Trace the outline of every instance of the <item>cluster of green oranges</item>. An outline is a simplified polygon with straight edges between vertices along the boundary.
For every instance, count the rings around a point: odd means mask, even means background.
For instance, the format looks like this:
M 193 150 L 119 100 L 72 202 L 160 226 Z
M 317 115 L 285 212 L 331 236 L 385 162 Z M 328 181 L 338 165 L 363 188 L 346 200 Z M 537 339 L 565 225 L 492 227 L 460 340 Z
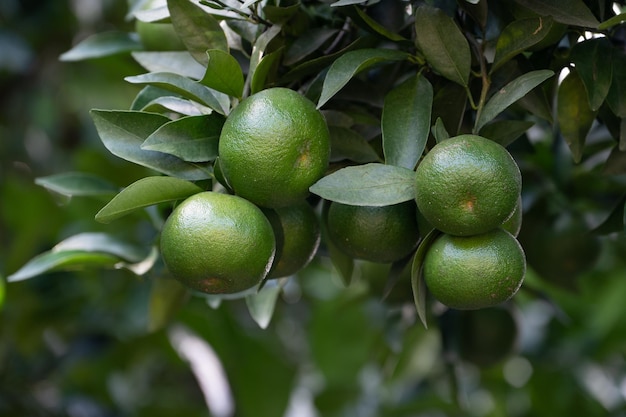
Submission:
M 320 242 L 320 225 L 313 208 L 307 201 L 309 187 L 326 173 L 330 155 L 330 138 L 325 119 L 312 102 L 297 92 L 284 88 L 270 88 L 250 96 L 240 102 L 227 117 L 220 136 L 216 174 L 231 192 L 206 191 L 191 196 L 178 205 L 166 220 L 161 233 L 161 251 L 164 262 L 174 277 L 194 290 L 212 294 L 224 294 L 240 292 L 258 286 L 264 279 L 290 276 L 305 266 L 314 257 Z
M 442 232 L 427 250 L 423 264 L 423 276 L 430 293 L 443 304 L 456 309 L 477 309 L 497 305 L 511 298 L 518 290 L 522 283 L 526 269 L 525 255 L 516 237 L 521 225 L 521 174 L 515 161 L 504 147 L 488 139 L 474 135 L 462 135 L 440 142 L 427 153 L 416 170 L 416 201 L 418 209 L 432 226 Z

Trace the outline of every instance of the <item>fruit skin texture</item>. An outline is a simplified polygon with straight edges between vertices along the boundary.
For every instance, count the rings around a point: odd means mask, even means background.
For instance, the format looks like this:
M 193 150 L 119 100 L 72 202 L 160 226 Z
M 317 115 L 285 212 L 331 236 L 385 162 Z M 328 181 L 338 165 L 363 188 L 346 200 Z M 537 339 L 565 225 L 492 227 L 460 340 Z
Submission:
M 321 235 L 319 221 L 313 209 L 307 202 L 304 201 L 296 205 L 274 209 L 265 209 L 264 212 L 272 225 L 276 239 L 276 255 L 267 278 L 277 278 L 291 276 L 306 266 L 315 255 L 320 243 Z
M 259 92 L 243 100 L 229 115 L 222 129 L 219 144 L 219 155 L 222 171 L 228 183 L 235 193 L 251 201 L 260 206 L 273 208 L 291 205 L 307 197 L 309 187 L 325 174 L 329 162 L 330 152 L 330 135 L 324 118 L 311 101 L 295 91 L 285 88 L 271 88 Z
M 462 135 L 440 142 L 428 152 L 416 169 L 416 202 L 419 209 L 428 222 L 438 229 L 448 234 L 463 236 L 467 236 L 483 233 L 498 227 L 512 215 L 521 191 L 521 174 L 515 161 L 504 147 L 488 139 L 474 135 Z
M 380 207 L 347 205 L 335 202 L 331 202 L 327 215 L 327 227 L 329 238 L 340 250 L 354 258 L 383 263 L 389 263 L 400 259 L 410 254 L 415 248 L 419 239 L 419 232 L 415 212 L 416 208 L 413 200 L 403 203 Z
M 519 242 L 507 231 L 497 228 L 483 234 L 465 237 L 441 234 L 427 251 L 423 266 L 423 277 L 430 292 L 438 301 L 451 308 L 463 310 L 484 308 L 497 305 L 511 298 L 519 289 L 523 281 L 526 270 L 525 254 Z
M 164 224 L 161 235 L 161 253 L 166 266 L 174 277 L 192 289 L 211 294 L 223 294 L 240 292 L 259 284 L 266 276 L 271 266 L 275 253 L 275 240 L 271 225 L 260 209 L 248 201 L 236 196 L 211 192 L 202 192 L 188 198 L 175 208 Z

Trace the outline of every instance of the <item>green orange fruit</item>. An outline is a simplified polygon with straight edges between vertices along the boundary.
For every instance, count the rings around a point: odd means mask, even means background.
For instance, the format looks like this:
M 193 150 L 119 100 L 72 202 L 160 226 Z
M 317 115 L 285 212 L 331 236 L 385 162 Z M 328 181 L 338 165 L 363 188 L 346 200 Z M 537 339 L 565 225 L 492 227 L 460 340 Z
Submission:
M 165 264 L 173 277 L 195 290 L 211 294 L 223 294 L 240 292 L 258 285 L 266 276 L 270 269 L 275 255 L 275 238 L 271 225 L 261 210 L 247 200 L 236 196 L 211 192 L 201 192 L 188 198 L 175 208 L 166 221 L 161 232 L 161 253 Z

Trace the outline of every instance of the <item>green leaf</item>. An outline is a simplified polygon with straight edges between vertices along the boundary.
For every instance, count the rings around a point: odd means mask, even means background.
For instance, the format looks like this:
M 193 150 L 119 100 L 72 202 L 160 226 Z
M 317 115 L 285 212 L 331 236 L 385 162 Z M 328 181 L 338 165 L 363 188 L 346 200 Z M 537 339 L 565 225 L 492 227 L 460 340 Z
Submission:
M 282 29 L 281 25 L 274 25 L 260 35 L 259 36 L 254 43 L 250 59 L 248 74 L 248 82 L 252 82 L 258 65 L 268 52 L 267 50 L 270 43 L 275 37 L 279 35 Z
M 223 117 L 214 114 L 210 115 L 194 116 L 185 117 L 166 123 L 160 127 L 145 140 L 141 146 L 142 149 L 161 152 L 173 155 L 187 162 L 205 162 L 214 160 L 217 156 L 218 150 L 218 141 L 224 121 Z
M 438 89 L 433 99 L 432 118 L 433 120 L 441 119 L 442 124 L 450 136 L 455 136 L 460 133 L 460 129 L 464 118 L 468 101 L 466 90 L 461 85 L 454 83 L 446 83 Z
M 599 30 L 605 30 L 617 25 L 618 25 L 626 21 L 626 13 L 621 13 L 608 19 L 602 22 L 598 27 Z
M 174 156 L 158 152 L 141 149 L 142 143 L 155 131 L 170 120 L 166 117 L 158 114 L 133 111 L 123 111 L 91 110 L 91 115 L 98 133 L 104 145 L 112 154 L 129 161 L 171 176 L 189 180 L 200 180 L 209 178 L 208 173 L 200 167 L 186 162 Z
M 246 303 L 249 312 L 254 321 L 258 324 L 260 328 L 265 329 L 268 327 L 274 312 L 277 300 L 283 286 L 276 280 L 270 280 L 261 290 L 255 293 L 247 295 L 245 298 Z
M 431 114 L 433 99 L 433 89 L 430 83 L 420 74 L 411 77 L 388 93 L 385 99 L 382 114 L 381 122 L 385 163 L 413 170 L 424 150 L 429 135 L 431 119 Z
M 419 6 L 415 13 L 416 45 L 423 53 L 429 65 L 437 72 L 446 78 L 465 87 L 468 85 L 471 63 L 471 54 L 468 42 L 454 21 L 440 9 L 428 6 Z
M 243 94 L 244 82 L 244 77 L 241 67 L 236 59 L 228 53 L 220 50 L 210 50 L 206 52 L 208 57 L 208 62 L 205 74 L 200 82 L 210 88 L 236 98 L 241 98 Z
M 290 5 L 284 6 L 275 6 L 270 4 L 263 6 L 263 12 L 266 19 L 275 24 L 280 24 L 285 23 L 295 16 L 301 8 L 301 4 L 298 2 L 294 2 L 296 3 Z
M 143 178 L 129 185 L 118 194 L 96 214 L 95 220 L 102 223 L 108 223 L 119 218 L 142 208 L 165 202 L 180 200 L 184 199 L 192 195 L 204 191 L 199 187 L 191 182 L 176 178 L 163 176 L 155 176 Z
M 336 7 L 352 5 L 357 4 L 362 4 L 367 2 L 369 0 L 339 0 L 331 4 L 331 7 Z
M 107 196 L 115 194 L 118 190 L 116 186 L 99 176 L 92 174 L 80 172 L 68 172 L 48 176 L 36 178 L 35 183 L 47 189 L 66 196 Z
M 120 259 L 129 262 L 136 263 L 145 259 L 148 254 L 146 250 L 119 239 L 107 233 L 95 232 L 87 232 L 74 235 L 62 241 L 55 246 L 51 251 L 70 251 L 79 250 L 87 252 L 98 252 L 116 256 Z
M 346 53 L 333 62 L 329 69 L 323 84 L 321 95 L 318 102 L 317 107 L 320 108 L 350 81 L 356 74 L 369 68 L 375 65 L 404 60 L 408 59 L 409 55 L 405 52 L 388 49 L 361 49 Z
M 534 125 L 534 122 L 521 120 L 497 120 L 484 126 L 480 131 L 481 136 L 488 138 L 505 147 L 511 144 L 523 134 L 531 127 Z
M 206 51 L 216 49 L 228 52 L 229 48 L 226 36 L 217 19 L 202 9 L 193 2 L 188 0 L 167 0 L 167 5 L 170 12 L 170 17 L 176 32 L 190 53 L 197 61 L 205 66 L 208 64 L 208 57 Z
M 623 53 L 616 50 L 612 57 L 612 80 L 606 99 L 607 103 L 616 116 L 622 118 L 626 118 L 626 54 Z
M 213 113 L 211 109 L 198 103 L 197 102 L 172 96 L 162 96 L 154 99 L 145 104 L 144 106 L 138 109 L 144 112 L 165 113 L 174 112 L 184 116 L 198 116 L 207 115 Z
M 278 50 L 266 55 L 259 61 L 251 78 L 250 87 L 251 95 L 264 89 L 266 85 L 268 76 L 272 70 L 279 61 L 279 59 L 282 55 L 282 48 Z
M 66 251 L 55 251 L 45 252 L 33 258 L 17 271 L 7 277 L 8 282 L 16 282 L 32 278 L 46 273 L 63 270 L 78 269 L 88 267 L 95 267 L 99 268 L 106 267 L 112 268 L 121 261 L 118 257 L 105 253 L 96 253 L 80 250 L 70 250 Z
M 606 161 L 602 172 L 606 175 L 617 175 L 626 174 L 626 152 L 619 149 L 619 146 L 615 146 L 611 151 Z
M 333 36 L 339 32 L 335 29 L 325 28 L 311 28 L 311 29 L 303 33 L 297 38 L 293 42 L 286 51 L 283 61 L 284 64 L 288 66 L 292 65 L 304 59 L 323 45 Z
M 514 103 L 540 84 L 547 79 L 553 76 L 554 72 L 550 70 L 535 70 L 524 74 L 509 83 L 493 95 L 487 102 L 476 121 L 474 132 L 479 132 L 484 125 L 492 120 L 509 106 Z
M 571 58 L 586 90 L 590 107 L 594 111 L 600 108 L 607 96 L 611 85 L 613 68 L 612 62 L 613 48 L 610 41 L 606 38 L 595 38 L 576 44 L 572 49 Z
M 555 21 L 570 25 L 591 28 L 598 28 L 599 22 L 582 0 L 516 0 L 516 2 L 542 16 L 552 16 Z
M 426 301 L 427 289 L 423 278 L 422 269 L 424 259 L 428 250 L 437 237 L 442 233 L 435 229 L 434 229 L 428 233 L 420 243 L 413 259 L 411 270 L 411 282 L 416 309 L 421 322 L 427 329 Z
M 124 77 L 126 81 L 135 84 L 143 84 L 155 86 L 179 94 L 183 97 L 196 101 L 207 106 L 221 114 L 226 114 L 229 106 L 229 102 L 227 97 L 224 98 L 220 97 L 218 92 L 214 92 L 204 85 L 183 76 L 172 73 L 149 73 L 140 75 Z
M 618 202 L 611 211 L 605 220 L 593 229 L 592 232 L 594 235 L 603 236 L 613 233 L 625 231 L 626 219 L 625 217 L 626 213 L 626 196 L 622 196 Z
M 380 162 L 380 157 L 370 144 L 358 133 L 350 128 L 330 125 L 329 129 L 331 141 L 331 155 L 330 160 L 333 162 L 344 160 L 348 160 L 359 163 L 376 162 Z
M 138 51 L 132 53 L 133 58 L 144 68 L 149 72 L 158 73 L 173 73 L 197 80 L 202 78 L 205 72 L 205 67 L 199 63 L 192 57 L 188 51 L 160 51 L 156 52 L 150 51 Z
M 356 18 L 361 20 L 366 26 L 365 29 L 382 36 L 392 41 L 397 42 L 404 41 L 408 41 L 407 39 L 400 35 L 388 29 L 369 16 L 363 9 L 353 6 L 352 11 L 356 14 Z
M 436 142 L 438 143 L 449 138 L 450 138 L 450 134 L 448 133 L 442 120 L 441 117 L 438 117 L 435 122 L 434 126 L 431 128 L 432 134 L 435 139 Z
M 104 57 L 133 51 L 142 49 L 143 47 L 136 34 L 130 33 L 113 31 L 115 32 L 108 32 L 98 33 L 90 36 L 80 42 L 68 51 L 60 55 L 59 59 L 62 61 L 77 61 Z
M 553 23 L 553 19 L 549 16 L 540 16 L 531 18 L 516 20 L 511 23 L 503 29 L 497 40 L 494 61 L 493 65 L 490 71 L 492 73 L 513 57 L 541 41 L 549 32 Z
M 148 324 L 148 330 L 152 332 L 159 330 L 165 327 L 169 324 L 176 313 L 183 304 L 189 293 L 188 289 L 177 280 L 170 278 L 153 277 L 149 301 Z
M 347 287 L 350 285 L 354 274 L 355 260 L 337 247 L 332 240 L 328 236 L 327 226 L 328 210 L 330 206 L 330 201 L 323 201 L 320 226 L 321 232 L 321 237 L 328 252 L 328 255 L 334 268 L 338 271 L 340 277 L 343 285 Z
M 585 141 L 597 113 L 590 109 L 585 89 L 583 83 L 576 70 L 573 68 L 561 83 L 558 90 L 557 107 L 557 117 L 560 131 L 569 147 L 575 162 L 581 162 Z
M 414 171 L 405 168 L 377 163 L 370 163 L 362 165 L 346 167 L 324 177 L 309 188 L 311 192 L 327 200 L 334 201 L 345 204 L 361 206 L 383 206 L 397 204 L 414 198 L 414 187 L 415 175 Z

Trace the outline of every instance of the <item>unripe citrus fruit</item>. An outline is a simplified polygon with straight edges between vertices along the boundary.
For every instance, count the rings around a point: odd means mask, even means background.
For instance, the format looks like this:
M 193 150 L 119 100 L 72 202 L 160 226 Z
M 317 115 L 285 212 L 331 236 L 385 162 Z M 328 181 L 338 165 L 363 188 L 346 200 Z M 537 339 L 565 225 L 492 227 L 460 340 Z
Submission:
M 419 239 L 419 234 L 415 212 L 416 207 L 413 201 L 380 207 L 366 206 L 355 206 L 332 202 L 329 207 L 326 220 L 329 238 L 340 250 L 354 258 L 385 263 L 396 261 L 410 254 L 415 248 Z
M 416 200 L 419 210 L 434 227 L 448 234 L 466 236 L 483 233 L 500 226 L 513 212 L 521 191 L 521 175 L 517 164 L 505 148 L 493 141 L 476 135 L 463 135 L 441 141 L 429 151 L 418 166 L 416 172 Z
M 313 258 L 319 246 L 320 240 L 320 228 L 318 219 L 313 209 L 305 200 L 298 204 L 281 208 L 264 210 L 273 228 L 276 239 L 276 256 L 267 278 L 277 278 L 291 276 L 306 266 Z
M 275 252 L 275 240 L 271 225 L 260 209 L 245 199 L 236 196 L 211 192 L 202 192 L 188 198 L 175 208 L 164 224 L 161 235 L 161 251 L 165 264 L 174 277 L 193 289 L 210 294 L 233 293 L 248 289 L 260 283 L 266 276 L 271 266 Z
M 311 101 L 295 91 L 285 88 L 271 88 L 259 92 L 243 100 L 228 116 L 221 133 L 219 144 L 219 155 L 222 172 L 228 183 L 235 193 L 261 206 L 273 208 L 287 206 L 300 201 L 308 196 L 310 186 L 323 176 L 327 169 L 330 153 L 330 143 L 329 132 L 324 118 Z
M 525 255 L 519 242 L 509 233 L 502 229 L 498 228 L 483 234 L 464 237 L 441 234 L 427 251 L 423 266 L 423 276 L 430 293 L 443 304 L 456 309 L 477 309 L 497 305 L 509 299 L 517 292 L 523 281 L 526 269 Z

